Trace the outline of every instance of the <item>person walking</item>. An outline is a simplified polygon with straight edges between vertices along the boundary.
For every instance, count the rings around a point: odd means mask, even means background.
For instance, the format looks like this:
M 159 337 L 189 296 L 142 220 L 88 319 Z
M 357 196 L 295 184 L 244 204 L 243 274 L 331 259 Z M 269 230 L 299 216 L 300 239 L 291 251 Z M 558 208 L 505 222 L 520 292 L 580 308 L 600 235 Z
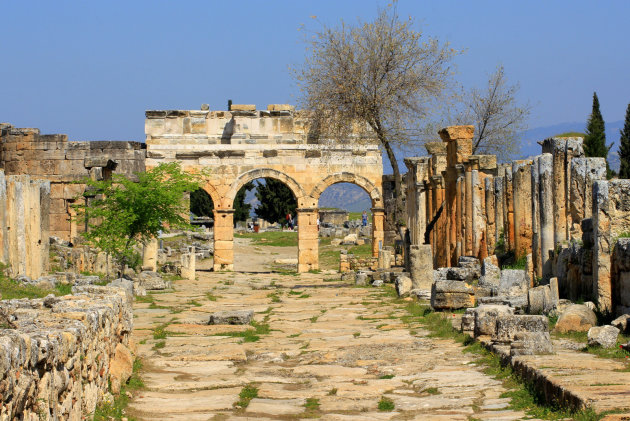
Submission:
M 367 226 L 367 220 L 368 222 L 367 213 L 364 209 L 362 216 L 362 226 L 365 227 Z

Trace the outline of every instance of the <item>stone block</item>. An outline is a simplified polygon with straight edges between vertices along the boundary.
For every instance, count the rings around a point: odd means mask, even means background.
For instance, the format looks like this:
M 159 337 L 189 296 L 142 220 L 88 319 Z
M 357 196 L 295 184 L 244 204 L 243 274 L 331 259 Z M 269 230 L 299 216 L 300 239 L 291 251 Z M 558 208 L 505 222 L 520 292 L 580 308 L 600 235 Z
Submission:
M 522 332 L 548 332 L 548 319 L 546 316 L 538 315 L 513 315 L 496 319 L 496 331 L 492 338 L 493 341 L 499 343 L 508 343 L 513 342 L 516 334 Z
M 627 334 L 630 333 L 630 314 L 623 314 L 611 322 L 611 325 L 619 329 L 621 333 Z
M 433 280 L 433 259 L 431 246 L 423 244 L 424 245 L 411 245 L 409 249 L 409 259 L 410 273 L 413 284 L 413 288 L 430 290 Z
M 447 268 L 446 275 L 446 280 L 459 281 L 472 282 L 475 278 L 476 271 L 473 269 L 462 267 L 451 267 Z
M 551 297 L 551 294 L 549 285 L 544 285 L 529 289 L 528 294 L 528 312 L 531 314 L 540 314 L 547 313 L 553 309 L 554 307 Z
M 538 355 L 553 354 L 554 351 L 549 332 L 519 332 L 514 335 L 514 340 L 511 344 L 510 351 L 510 356 L 512 357 L 524 355 Z
M 400 275 L 396 277 L 395 284 L 396 291 L 399 297 L 403 297 L 409 295 L 410 291 L 412 290 L 413 286 L 411 278 L 405 275 Z
M 209 325 L 246 325 L 251 323 L 254 314 L 253 310 L 233 310 L 231 311 L 219 311 L 214 313 L 210 315 L 208 322 Z
M 611 348 L 616 347 L 618 337 L 620 330 L 616 327 L 609 325 L 604 326 L 595 326 L 590 328 L 587 333 L 588 343 L 589 346 L 597 346 L 605 348 Z
M 501 318 L 514 315 L 514 309 L 506 305 L 481 305 L 474 309 L 474 335 L 475 337 L 483 335 L 494 335 L 496 331 L 496 324 L 498 319 Z
M 435 309 L 459 309 L 473 307 L 475 303 L 474 289 L 464 282 L 446 280 L 448 281 L 437 281 L 432 285 L 431 296 L 431 306 Z
M 364 286 L 368 285 L 368 274 L 365 272 L 359 272 L 357 273 L 356 274 L 355 281 L 355 285 L 360 286 Z
M 499 286 L 497 291 L 497 295 L 510 297 L 517 296 L 526 295 L 529 288 L 529 278 L 525 270 L 506 269 L 501 272 Z
M 560 315 L 554 329 L 559 332 L 564 333 L 573 331 L 580 332 L 587 332 L 592 327 L 597 325 L 597 318 L 594 312 L 584 304 L 574 304 L 568 306 Z
M 494 286 L 498 286 L 500 282 L 501 271 L 499 267 L 493 263 L 492 257 L 486 257 L 483 261 L 481 268 L 481 276 L 479 280 L 480 285 Z

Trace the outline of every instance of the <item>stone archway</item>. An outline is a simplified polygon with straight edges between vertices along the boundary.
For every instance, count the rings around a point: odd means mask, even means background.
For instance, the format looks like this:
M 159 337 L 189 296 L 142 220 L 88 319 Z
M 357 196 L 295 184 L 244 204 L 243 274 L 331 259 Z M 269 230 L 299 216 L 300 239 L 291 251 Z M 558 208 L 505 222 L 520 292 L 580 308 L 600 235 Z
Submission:
M 215 239 L 214 270 L 229 270 L 233 269 L 233 200 L 243 184 L 258 178 L 273 178 L 284 182 L 294 193 L 298 206 L 298 271 L 302 272 L 318 268 L 318 200 L 321 193 L 327 186 L 345 181 L 358 185 L 368 192 L 372 200 L 374 220 L 373 225 L 373 253 L 377 256 L 379 244 L 383 237 L 382 158 L 377 144 L 368 142 L 348 144 L 310 138 L 309 118 L 288 105 L 271 104 L 267 110 L 259 111 L 252 105 L 232 105 L 231 111 L 184 110 L 147 111 L 145 125 L 147 152 L 146 168 L 151 168 L 162 162 L 180 162 L 185 171 L 205 175 L 204 189 L 211 197 L 215 205 L 215 218 L 214 235 Z

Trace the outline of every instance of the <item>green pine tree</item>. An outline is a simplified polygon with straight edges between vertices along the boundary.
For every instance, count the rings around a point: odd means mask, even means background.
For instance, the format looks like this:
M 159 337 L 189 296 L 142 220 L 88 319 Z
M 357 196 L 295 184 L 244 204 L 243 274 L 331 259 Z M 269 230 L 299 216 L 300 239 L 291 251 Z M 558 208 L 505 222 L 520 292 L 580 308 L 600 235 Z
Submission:
M 620 163 L 620 168 L 619 177 L 625 179 L 630 179 L 630 104 L 629 104 L 626 111 L 624 127 L 620 132 L 621 136 L 620 141 L 619 153 Z
M 204 189 L 199 189 L 190 193 L 190 210 L 195 216 L 200 217 L 214 217 L 213 208 L 213 202 L 210 196 Z
M 605 127 L 604 120 L 600 111 L 599 101 L 596 93 L 593 93 L 593 99 L 592 112 L 588 120 L 586 130 L 586 136 L 584 139 L 583 146 L 584 152 L 586 157 L 602 157 L 606 159 L 609 151 L 612 145 L 606 146 Z M 607 161 L 607 171 L 610 175 L 610 172 Z
M 289 212 L 295 219 L 296 215 L 297 202 L 291 190 L 283 182 L 270 178 L 265 178 L 265 184 L 258 182 L 257 187 L 256 196 L 260 202 L 255 212 L 258 217 L 263 219 L 272 223 L 278 222 L 282 224 L 286 223 L 286 216 Z

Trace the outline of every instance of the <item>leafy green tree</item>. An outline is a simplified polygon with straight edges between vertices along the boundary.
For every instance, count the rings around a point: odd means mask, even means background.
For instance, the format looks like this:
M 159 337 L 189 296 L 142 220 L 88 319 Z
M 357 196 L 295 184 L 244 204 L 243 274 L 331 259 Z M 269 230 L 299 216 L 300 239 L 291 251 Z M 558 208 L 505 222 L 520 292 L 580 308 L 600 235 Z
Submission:
M 247 192 L 251 190 L 255 187 L 253 182 L 248 182 L 239 190 L 235 198 L 234 203 L 234 216 L 233 216 L 235 226 L 238 221 L 245 221 L 249 218 L 250 214 L 251 206 L 250 204 L 245 203 L 245 197 Z
M 624 127 L 620 132 L 621 136 L 620 141 L 619 155 L 620 161 L 620 168 L 619 177 L 625 179 L 630 179 L 630 104 L 629 104 L 626 111 Z
M 213 217 L 214 213 L 213 212 L 214 205 L 211 197 L 204 189 L 198 189 L 190 193 L 190 210 L 195 216 L 202 217 Z
M 89 244 L 99 248 L 115 258 L 120 265 L 120 273 L 135 256 L 134 247 L 144 244 L 152 238 L 157 237 L 160 231 L 166 231 L 170 229 L 190 227 L 188 215 L 189 211 L 184 200 L 185 193 L 197 190 L 201 185 L 195 176 L 182 172 L 179 162 L 161 164 L 148 171 L 137 174 L 137 179 L 133 180 L 120 174 L 114 174 L 110 180 L 84 180 L 89 191 L 97 196 L 87 205 L 78 205 L 84 220 L 87 220 L 89 229 L 82 234 Z
M 296 215 L 297 202 L 291 190 L 283 182 L 270 178 L 266 178 L 264 183 L 257 182 L 255 195 L 260 202 L 255 211 L 256 215 L 261 218 L 272 223 L 277 222 L 284 224 L 286 221 L 286 215 L 289 213 L 295 217 Z
M 613 144 L 606 146 L 605 127 L 604 120 L 600 111 L 599 101 L 595 92 L 593 96 L 592 112 L 588 120 L 586 130 L 586 136 L 584 139 L 583 146 L 584 152 L 586 157 L 602 157 L 606 159 L 609 151 Z M 607 170 L 610 175 L 610 172 L 607 161 Z

